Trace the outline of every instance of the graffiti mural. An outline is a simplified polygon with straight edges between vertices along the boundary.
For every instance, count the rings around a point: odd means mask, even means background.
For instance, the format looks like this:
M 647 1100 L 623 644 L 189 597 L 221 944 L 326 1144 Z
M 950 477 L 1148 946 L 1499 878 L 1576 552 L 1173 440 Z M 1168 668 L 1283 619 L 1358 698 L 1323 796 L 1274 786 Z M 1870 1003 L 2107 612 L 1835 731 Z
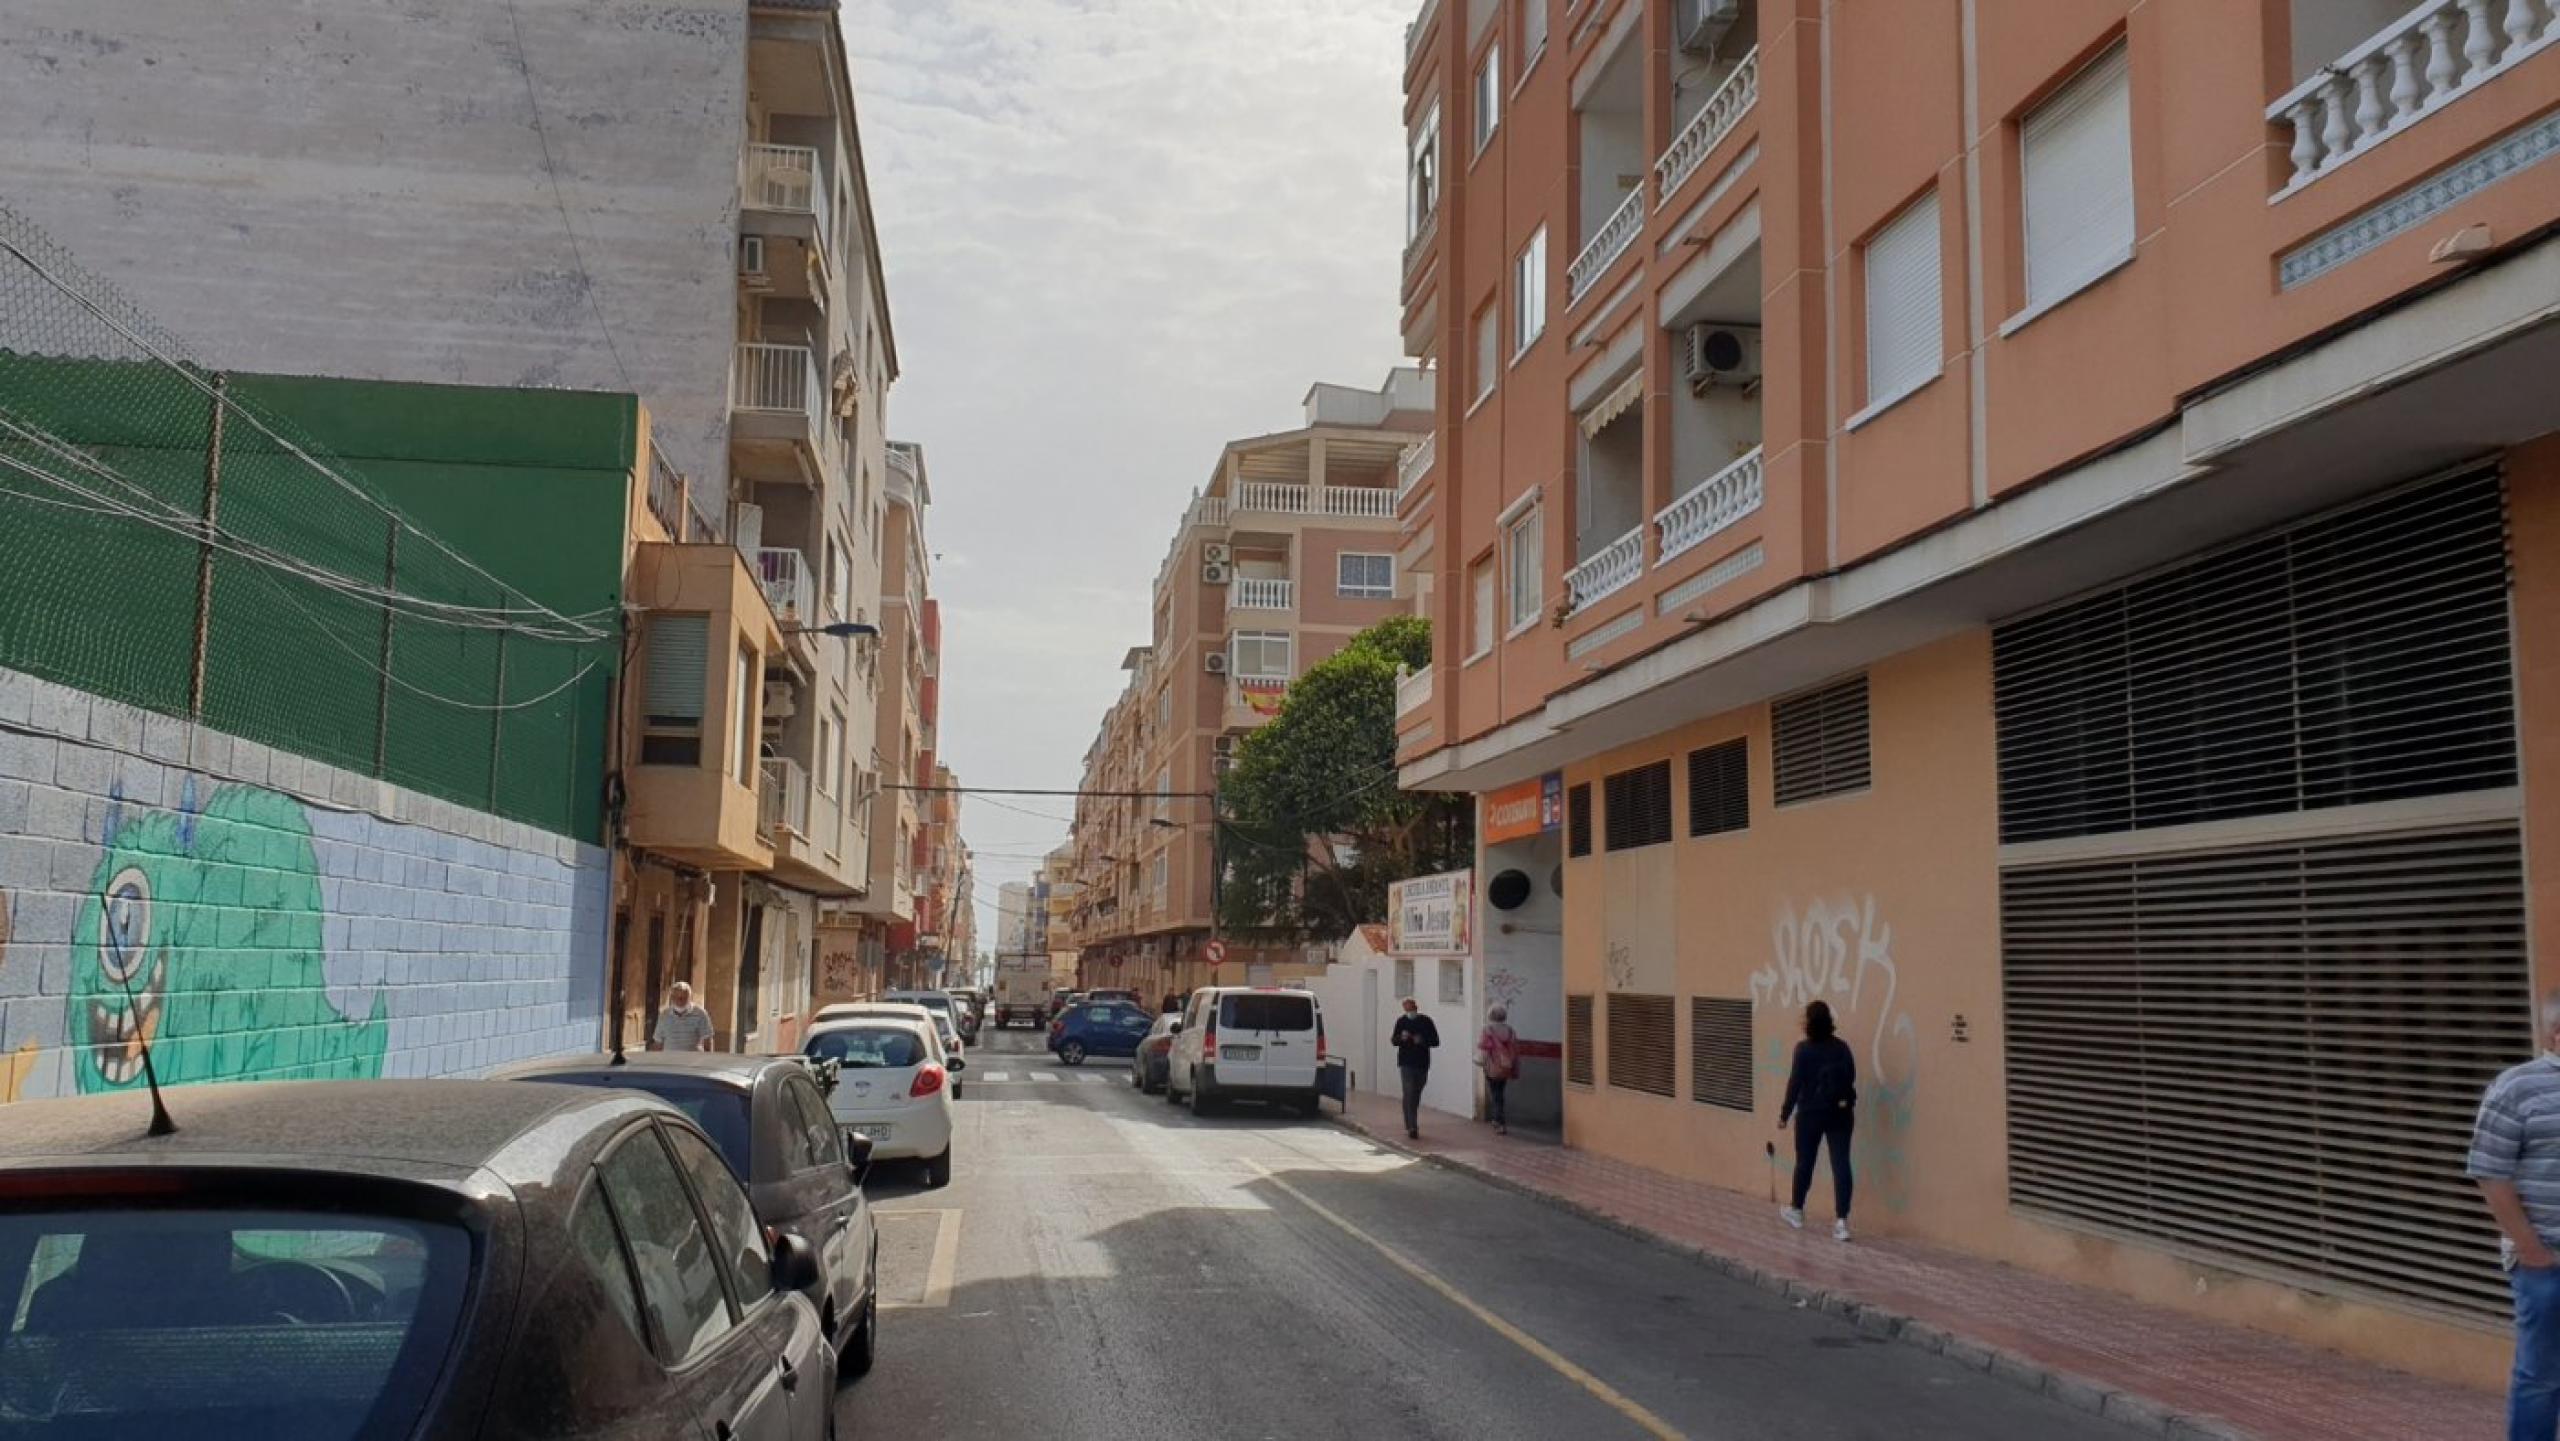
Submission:
M 0 1055 L 0 1105 L 18 1099 L 37 1060 L 38 1050 L 34 1043 L 30 1042 Z M 6 962 L 12 922 L 12 909 L 8 893 L 0 890 L 0 965 Z
M 118 798 L 107 809 L 101 855 L 71 938 L 70 996 L 65 1035 L 76 1054 L 73 1072 L 81 1092 L 119 1091 L 140 1084 L 145 1044 L 164 1084 L 243 1078 L 351 1078 L 380 1076 L 388 1041 L 387 1007 L 378 993 L 363 1018 L 345 1016 L 330 1002 L 325 968 L 322 887 L 310 826 L 297 801 L 247 785 L 216 788 L 202 804 L 191 779 L 176 811 L 137 811 Z
M 1904 1210 L 1911 1200 L 1912 1159 L 1909 1153 L 1917 1088 L 1917 1030 L 1912 1015 L 1898 1004 L 1899 978 L 1890 925 L 1879 920 L 1873 896 L 1815 901 L 1801 910 L 1782 901 L 1772 925 L 1772 961 L 1752 974 L 1749 985 L 1756 1013 L 1782 1015 L 1784 1028 L 1764 1041 L 1759 1070 L 1764 1080 L 1782 1092 L 1796 1040 L 1795 1016 L 1809 1000 L 1829 1002 L 1843 1036 L 1858 1052 L 1860 1105 L 1853 1149 L 1861 1196 L 1872 1196 L 1890 1210 Z

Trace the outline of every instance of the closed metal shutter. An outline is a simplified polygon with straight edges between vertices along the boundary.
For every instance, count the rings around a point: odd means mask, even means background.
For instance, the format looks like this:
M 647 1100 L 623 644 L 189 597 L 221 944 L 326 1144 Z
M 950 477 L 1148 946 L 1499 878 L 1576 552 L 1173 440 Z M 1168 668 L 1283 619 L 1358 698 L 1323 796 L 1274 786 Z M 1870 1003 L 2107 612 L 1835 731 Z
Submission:
M 1774 803 L 1784 805 L 1867 788 L 1871 779 L 1868 682 L 1863 673 L 1816 690 L 1779 700 L 1772 704 Z
M 2010 869 L 2001 876 L 2012 1197 L 2018 1204 L 2256 1262 L 2298 1278 L 2317 1278 L 2492 1317 L 2508 1309 L 2492 1227 L 2463 1163 L 2480 1090 L 2501 1068 L 2534 1051 L 2520 834 L 2512 824 L 2480 828 L 2158 854 Z
M 1568 856 L 1576 858 L 1589 856 L 1592 850 L 1592 809 L 1590 785 L 1583 783 L 1571 787 L 1568 793 Z
M 1669 1098 L 1675 1094 L 1674 1000 L 1669 996 L 1613 992 L 1608 995 L 1608 1020 L 1609 1036 L 1608 1077 L 1610 1086 Z
M 1605 840 L 1608 851 L 1619 851 L 1666 843 L 1671 839 L 1671 764 L 1668 759 L 1605 777 Z
M 660 614 L 649 617 L 647 640 L 649 651 L 644 704 L 648 723 L 653 726 L 698 726 L 703 716 L 708 664 L 707 642 L 708 616 L 700 614 Z
M 1742 737 L 1689 753 L 1688 759 L 1689 834 L 1693 837 L 1743 830 L 1749 825 L 1747 741 Z
M 2509 568 L 2502 481 L 2492 470 L 2418 486 L 2204 555 L 2125 585 L 1998 627 L 1993 635 L 2002 840 L 2022 842 L 2514 785 L 2517 771 L 2507 600 Z
M 1568 1082 L 1587 1086 L 1593 1083 L 1594 1010 L 1592 995 L 1568 995 L 1565 999 L 1565 1078 Z
M 1747 1112 L 1753 1110 L 1752 1005 L 1750 999 L 1690 998 L 1690 1035 L 1692 1098 L 1697 1102 Z

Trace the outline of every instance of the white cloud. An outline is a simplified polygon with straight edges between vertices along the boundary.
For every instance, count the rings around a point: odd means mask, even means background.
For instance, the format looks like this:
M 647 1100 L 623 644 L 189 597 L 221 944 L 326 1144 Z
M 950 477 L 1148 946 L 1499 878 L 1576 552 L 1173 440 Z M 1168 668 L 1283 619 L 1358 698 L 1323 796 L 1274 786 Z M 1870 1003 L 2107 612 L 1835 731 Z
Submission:
M 1396 288 L 1401 247 L 1402 33 L 1419 3 L 1369 0 L 848 0 L 845 25 L 903 375 L 890 401 L 894 433 L 927 446 L 936 483 L 930 541 L 968 552 L 936 573 L 945 613 L 941 754 L 969 784 L 1072 788 L 1097 721 L 1120 689 L 1122 653 L 1147 639 L 1149 588 L 1187 494 L 1206 479 L 1226 439 L 1290 427 L 1309 382 L 1375 383 L 1398 358 Z M 1028 839 L 1043 823 L 979 805 L 967 829 Z M 979 893 L 1029 872 L 1029 862 L 988 857 Z M 1071 800 L 1021 802 L 1064 814 Z

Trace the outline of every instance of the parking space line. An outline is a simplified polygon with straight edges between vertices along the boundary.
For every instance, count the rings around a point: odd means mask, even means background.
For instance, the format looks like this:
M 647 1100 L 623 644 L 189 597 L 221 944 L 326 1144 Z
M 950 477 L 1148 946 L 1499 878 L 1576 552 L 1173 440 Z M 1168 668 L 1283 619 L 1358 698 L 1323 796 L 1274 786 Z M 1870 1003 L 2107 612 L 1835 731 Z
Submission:
M 916 1216 L 936 1217 L 936 1233 L 922 1297 L 914 1302 L 882 1300 L 879 1307 L 884 1310 L 948 1308 L 955 1274 L 962 1212 L 956 1208 L 901 1208 L 880 1210 L 877 1214 L 884 1220 Z

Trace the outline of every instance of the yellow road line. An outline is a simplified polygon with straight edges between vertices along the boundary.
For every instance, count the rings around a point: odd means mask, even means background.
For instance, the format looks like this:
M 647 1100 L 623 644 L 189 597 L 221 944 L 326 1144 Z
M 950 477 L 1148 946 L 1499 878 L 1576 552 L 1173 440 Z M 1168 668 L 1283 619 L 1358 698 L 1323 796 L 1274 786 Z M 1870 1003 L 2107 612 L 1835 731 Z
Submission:
M 1650 1435 L 1670 1441 L 1683 1441 L 1685 1434 L 1649 1410 L 1425 1268 L 1310 1196 L 1260 1163 L 1249 1162 L 1263 1177 L 1318 1217 L 1371 1248 L 1389 1262 L 1616 1411 Z

